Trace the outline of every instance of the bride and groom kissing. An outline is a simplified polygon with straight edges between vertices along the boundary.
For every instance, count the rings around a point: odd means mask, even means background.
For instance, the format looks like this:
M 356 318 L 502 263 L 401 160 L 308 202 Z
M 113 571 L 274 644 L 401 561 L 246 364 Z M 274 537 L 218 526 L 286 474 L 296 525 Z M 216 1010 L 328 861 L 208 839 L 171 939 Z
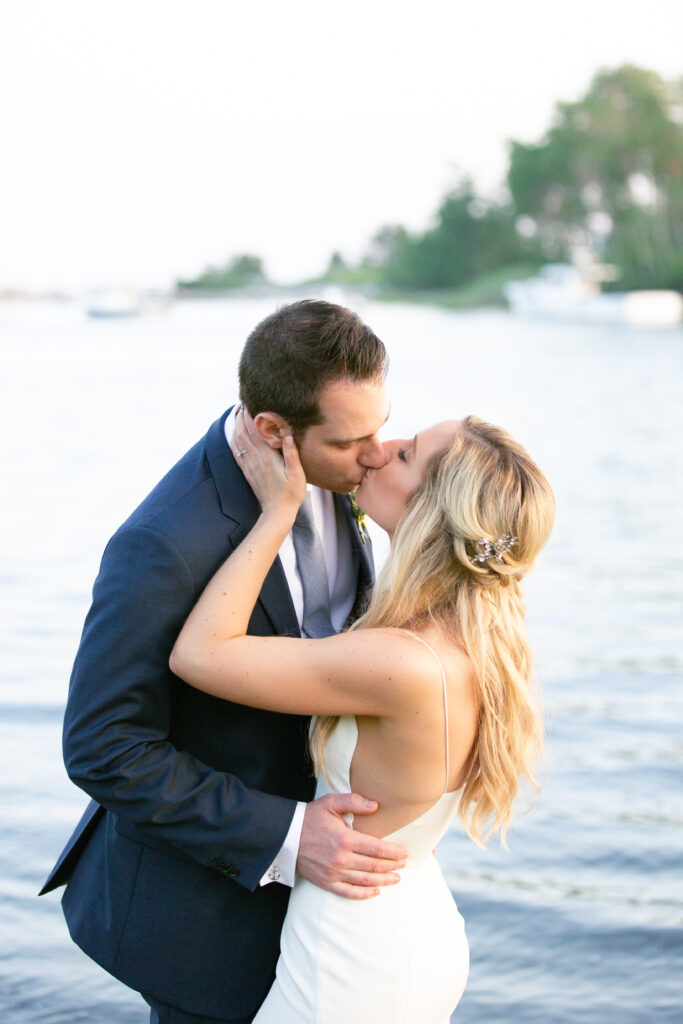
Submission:
M 526 451 L 505 432 L 473 417 L 425 428 L 408 441 L 379 442 L 389 408 L 384 383 L 388 358 L 382 342 L 352 311 L 321 301 L 301 301 L 277 310 L 250 333 L 239 362 L 240 403 L 218 419 L 114 534 L 105 551 L 72 674 L 63 729 L 67 773 L 92 799 L 42 891 L 66 885 L 62 903 L 72 938 L 92 959 L 147 999 L 153 1022 L 362 1023 L 446 1024 L 465 986 L 469 958 L 463 923 L 431 851 L 457 813 L 475 841 L 507 828 L 520 780 L 531 775 L 540 740 L 538 716 L 529 687 L 530 661 L 518 584 L 547 539 L 553 516 L 552 491 Z M 371 546 L 349 494 L 391 536 L 391 553 L 375 588 Z

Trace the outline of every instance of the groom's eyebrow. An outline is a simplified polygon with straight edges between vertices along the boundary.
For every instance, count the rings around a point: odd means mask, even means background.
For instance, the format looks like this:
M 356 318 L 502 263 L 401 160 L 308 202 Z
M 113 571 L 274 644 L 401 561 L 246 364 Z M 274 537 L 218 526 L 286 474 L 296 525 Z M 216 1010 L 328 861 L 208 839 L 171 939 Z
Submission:
M 360 437 L 348 439 L 339 439 L 331 441 L 332 444 L 352 444 L 367 440 L 374 436 L 377 431 L 370 434 Z M 385 425 L 389 418 L 391 409 L 389 410 L 381 426 Z

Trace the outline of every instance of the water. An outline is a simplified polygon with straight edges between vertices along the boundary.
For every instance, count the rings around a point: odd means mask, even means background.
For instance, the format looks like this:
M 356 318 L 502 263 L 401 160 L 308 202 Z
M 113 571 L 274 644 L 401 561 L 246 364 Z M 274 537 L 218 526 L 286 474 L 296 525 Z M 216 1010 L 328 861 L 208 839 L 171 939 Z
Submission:
M 359 303 L 356 307 L 390 346 L 393 411 L 385 436 L 405 436 L 438 419 L 474 412 L 508 427 L 531 450 L 554 484 L 559 509 L 552 541 L 526 588 L 530 627 L 543 689 L 548 732 L 540 798 L 512 831 L 509 853 L 493 846 L 481 853 L 455 827 L 440 846 L 440 858 L 467 923 L 472 955 L 470 983 L 454 1019 L 460 1024 L 642 1024 L 683 1021 L 683 629 L 683 547 L 679 541 L 683 490 L 683 402 L 683 333 L 525 323 L 501 313 L 456 314 L 420 308 Z M 273 307 L 270 299 L 178 304 L 167 312 L 125 322 L 88 322 L 74 306 L 0 305 L 2 560 L 0 564 L 0 902 L 0 1019 L 7 1024 L 141 1024 L 147 1017 L 139 999 L 89 962 L 69 940 L 56 896 L 34 896 L 84 806 L 84 797 L 67 781 L 61 764 L 60 727 L 70 668 L 99 558 L 108 536 L 157 479 L 235 397 L 235 372 L 242 341 L 251 327 Z

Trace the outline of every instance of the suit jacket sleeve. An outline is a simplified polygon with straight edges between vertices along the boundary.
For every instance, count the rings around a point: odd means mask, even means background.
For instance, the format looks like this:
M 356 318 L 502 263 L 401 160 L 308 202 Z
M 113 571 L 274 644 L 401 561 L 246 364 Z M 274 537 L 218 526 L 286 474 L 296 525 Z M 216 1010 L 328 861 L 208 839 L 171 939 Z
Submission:
M 73 671 L 64 723 L 64 759 L 70 778 L 98 802 L 151 839 L 167 841 L 203 865 L 225 867 L 226 860 L 237 867 L 236 881 L 253 890 L 285 839 L 297 802 L 249 789 L 234 776 L 214 770 L 168 741 L 171 712 L 178 687 L 185 685 L 168 670 L 170 649 L 196 597 L 196 584 L 184 559 L 167 537 L 145 526 L 119 530 L 105 551 Z

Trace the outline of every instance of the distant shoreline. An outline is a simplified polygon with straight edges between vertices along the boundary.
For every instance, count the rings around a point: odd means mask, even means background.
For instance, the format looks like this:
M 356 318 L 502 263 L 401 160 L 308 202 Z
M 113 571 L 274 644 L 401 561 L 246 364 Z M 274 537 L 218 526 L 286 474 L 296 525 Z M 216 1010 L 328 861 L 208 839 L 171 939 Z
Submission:
M 189 288 L 181 286 L 176 288 L 173 297 L 181 301 L 192 299 L 208 300 L 247 297 L 257 298 L 298 295 L 302 297 L 330 293 L 335 296 L 328 301 L 342 301 L 345 294 L 358 295 L 366 300 L 387 303 L 402 303 L 455 310 L 492 309 L 508 309 L 504 294 L 504 286 L 511 281 L 523 280 L 536 274 L 539 266 L 530 264 L 490 271 L 457 288 L 419 291 L 392 289 L 377 286 L 374 282 L 339 278 L 321 278 L 285 285 L 261 283 L 241 288 Z

